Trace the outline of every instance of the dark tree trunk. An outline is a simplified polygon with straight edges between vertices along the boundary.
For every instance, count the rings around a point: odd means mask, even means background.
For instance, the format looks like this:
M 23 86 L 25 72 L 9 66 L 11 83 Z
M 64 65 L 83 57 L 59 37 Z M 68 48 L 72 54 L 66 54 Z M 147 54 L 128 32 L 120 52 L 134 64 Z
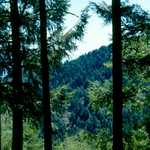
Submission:
M 12 102 L 13 120 L 13 124 L 12 143 L 12 150 L 22 150 L 23 148 L 23 114 L 21 106 L 22 97 L 21 94 L 22 92 L 21 87 L 22 79 L 21 66 L 20 43 L 19 32 L 20 24 L 19 19 L 19 15 L 17 3 L 17 0 L 10 0 L 11 16 L 12 35 L 12 55 L 13 63 L 12 74 L 13 96 Z
M 112 0 L 112 16 L 113 34 L 113 149 L 116 150 L 121 150 L 123 149 L 122 134 L 122 107 L 123 103 L 122 96 L 122 55 L 121 48 L 122 50 L 121 41 L 121 19 L 120 0 Z
M 43 96 L 43 106 L 44 124 L 44 149 L 47 150 L 52 150 L 52 134 L 51 117 L 50 103 L 49 86 L 49 67 L 48 58 L 47 41 L 47 32 L 46 30 L 47 26 L 46 11 L 45 0 L 39 0 L 40 8 L 40 32 L 41 36 L 40 40 L 41 44 L 41 57 L 42 71 L 41 69 L 42 74 L 42 78 Z
M 19 110 L 17 109 L 13 111 L 13 137 L 12 150 L 22 150 L 23 148 L 23 117 L 22 110 Z
M 0 110 L 0 150 L 2 149 L 2 144 L 1 139 L 2 141 L 2 127 L 1 123 L 2 125 L 1 118 L 1 107 Z

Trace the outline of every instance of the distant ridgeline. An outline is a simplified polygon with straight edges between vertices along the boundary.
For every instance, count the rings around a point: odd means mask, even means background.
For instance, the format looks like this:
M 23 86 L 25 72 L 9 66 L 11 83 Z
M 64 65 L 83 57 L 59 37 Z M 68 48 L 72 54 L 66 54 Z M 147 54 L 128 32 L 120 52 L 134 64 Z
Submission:
M 52 84 L 51 82 L 52 87 L 57 87 L 58 85 L 62 85 L 66 84 L 70 86 L 72 89 L 76 89 L 78 87 L 83 87 L 85 90 L 88 84 L 88 81 L 96 81 L 94 80 L 102 81 L 111 77 L 112 73 L 111 69 L 104 66 L 104 63 L 111 60 L 112 50 L 112 46 L 110 45 L 108 46 L 104 46 L 100 47 L 100 48 L 81 56 L 77 59 L 70 61 L 66 61 L 61 67 L 56 69 L 53 73 Z

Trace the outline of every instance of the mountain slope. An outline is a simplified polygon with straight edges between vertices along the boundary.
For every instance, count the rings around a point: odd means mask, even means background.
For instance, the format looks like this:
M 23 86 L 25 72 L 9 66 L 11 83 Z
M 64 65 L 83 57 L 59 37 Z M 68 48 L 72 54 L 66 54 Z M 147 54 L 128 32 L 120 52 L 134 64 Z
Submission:
M 112 53 L 111 45 L 107 46 L 104 46 L 100 47 L 100 48 L 81 56 L 77 59 L 69 62 L 68 61 L 64 63 L 61 67 L 56 69 L 53 73 L 53 77 L 52 82 L 53 87 L 57 87 L 59 85 L 67 84 L 72 88 L 82 87 L 85 88 L 87 87 L 88 81 L 92 81 L 99 80 L 97 81 L 108 79 L 106 78 L 110 78 L 111 74 L 111 69 L 105 67 L 104 64 L 106 62 L 110 60 L 111 58 L 111 51 Z

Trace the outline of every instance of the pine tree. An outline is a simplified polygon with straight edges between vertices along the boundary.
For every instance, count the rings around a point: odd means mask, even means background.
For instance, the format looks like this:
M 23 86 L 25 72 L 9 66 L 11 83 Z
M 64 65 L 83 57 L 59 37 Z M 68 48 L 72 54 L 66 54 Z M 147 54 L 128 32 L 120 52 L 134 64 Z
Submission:
M 52 133 L 51 116 L 50 102 L 49 87 L 49 67 L 48 58 L 47 41 L 47 16 L 46 11 L 45 0 L 39 0 L 40 10 L 40 33 L 41 57 L 41 63 L 42 67 L 41 71 L 42 75 L 42 94 L 43 94 L 42 98 L 43 104 L 42 102 L 43 108 L 42 106 L 44 118 L 44 149 L 47 150 L 52 150 Z
M 122 62 L 121 37 L 121 17 L 120 0 L 112 0 L 112 17 L 113 35 L 113 73 L 113 149 L 115 150 L 119 150 L 123 149 L 122 132 L 122 108 L 123 104 L 122 91 Z
M 19 18 L 20 18 L 18 10 L 17 0 L 11 0 L 10 3 L 11 13 L 11 17 L 12 35 L 12 48 L 13 66 L 12 78 L 13 77 L 12 83 L 13 85 L 13 96 L 12 103 L 14 100 L 16 105 L 13 108 L 13 135 L 12 150 L 22 150 L 23 148 L 23 114 L 21 102 L 22 98 L 22 84 L 22 76 L 21 67 L 20 48 L 20 36 L 19 38 L 20 30 L 20 22 Z
M 1 46 L 0 57 L 3 59 L 0 59 L 0 71 L 6 71 L 6 75 L 2 82 L 2 89 L 5 89 L 7 91 L 2 92 L 5 103 L 11 108 L 12 112 L 22 112 L 15 115 L 19 115 L 18 120 L 20 116 L 20 124 L 16 124 L 20 127 L 13 129 L 13 133 L 17 132 L 21 136 L 22 123 L 24 118 L 28 117 L 32 119 L 34 116 L 36 120 L 35 114 L 42 115 L 39 109 L 37 113 L 34 108 L 40 108 L 40 102 L 37 106 L 37 101 L 41 98 L 39 93 L 41 93 L 41 83 L 40 62 L 39 64 L 40 56 L 40 47 L 33 48 L 32 45 L 40 43 L 39 36 L 40 31 L 39 26 L 40 17 L 39 16 L 39 5 L 36 0 L 34 1 L 15 1 L 15 6 L 13 0 L 10 3 L 18 9 L 11 8 L 11 16 L 8 7 L 2 15 L 6 18 L 1 21 L 6 26 L 1 28 L 0 35 L 2 32 L 3 41 L 0 41 Z M 49 31 L 50 35 L 47 39 L 48 41 L 48 53 L 49 55 L 48 60 L 50 65 L 48 69 L 52 70 L 55 66 L 60 64 L 63 57 L 66 56 L 68 51 L 70 51 L 76 47 L 76 41 L 81 40 L 84 34 L 84 30 L 87 23 L 88 15 L 86 10 L 82 12 L 79 22 L 70 30 L 64 34 L 63 31 L 64 17 L 67 13 L 68 4 L 68 0 L 60 1 L 46 1 L 46 7 L 48 15 L 47 27 Z M 6 32 L 11 29 L 13 26 L 12 33 L 17 33 L 11 39 L 11 32 Z M 14 138 L 16 134 L 14 134 L 13 139 L 13 147 L 15 147 L 16 143 Z M 14 9 L 18 17 L 14 19 Z M 15 75 L 17 69 L 18 74 L 18 78 Z M 21 149 L 22 142 L 18 145 Z M 13 79 L 13 83 L 9 82 Z M 23 99 L 19 99 L 22 95 Z M 18 3 L 19 8 L 16 7 Z M 9 24 L 11 21 L 11 27 Z M 12 92 L 12 86 L 14 90 Z M 18 81 L 16 79 L 20 78 Z M 3 30 L 6 28 L 7 30 Z M 12 21 L 15 20 L 15 22 Z

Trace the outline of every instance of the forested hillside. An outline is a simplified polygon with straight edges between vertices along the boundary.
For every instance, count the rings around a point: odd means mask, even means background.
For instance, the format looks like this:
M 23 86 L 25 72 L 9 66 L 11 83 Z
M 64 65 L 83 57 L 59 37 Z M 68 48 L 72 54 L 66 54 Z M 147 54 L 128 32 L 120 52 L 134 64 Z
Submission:
M 93 81 L 97 80 L 99 81 L 103 81 L 110 78 L 112 74 L 111 72 L 111 68 L 108 68 L 104 65 L 107 65 L 105 64 L 111 62 L 112 51 L 111 46 L 105 46 L 101 47 L 98 49 L 81 56 L 77 59 L 71 61 L 67 61 L 54 71 L 53 75 L 52 84 L 53 87 L 57 87 L 59 85 L 68 84 L 72 89 L 76 89 L 78 87 L 82 87 L 86 89 L 89 81 Z
M 112 71 L 111 67 L 106 68 L 106 64 L 111 62 L 111 57 L 112 51 L 111 46 L 104 46 L 87 54 L 81 56 L 77 59 L 69 62 L 65 62 L 60 68 L 57 68 L 54 73 L 53 80 L 51 84 L 55 87 L 67 85 L 70 90 L 74 93 L 72 99 L 68 108 L 68 112 L 70 112 L 70 125 L 69 125 L 71 130 L 80 128 L 82 129 L 86 129 L 92 132 L 95 132 L 97 128 L 99 128 L 98 118 L 96 118 L 100 116 L 95 116 L 95 114 L 90 107 L 88 95 L 88 88 L 93 84 L 91 83 L 97 82 L 102 84 L 107 80 L 111 80 Z M 103 116 L 104 117 L 101 121 L 107 120 L 108 119 Z M 101 114 L 104 115 L 106 114 Z

